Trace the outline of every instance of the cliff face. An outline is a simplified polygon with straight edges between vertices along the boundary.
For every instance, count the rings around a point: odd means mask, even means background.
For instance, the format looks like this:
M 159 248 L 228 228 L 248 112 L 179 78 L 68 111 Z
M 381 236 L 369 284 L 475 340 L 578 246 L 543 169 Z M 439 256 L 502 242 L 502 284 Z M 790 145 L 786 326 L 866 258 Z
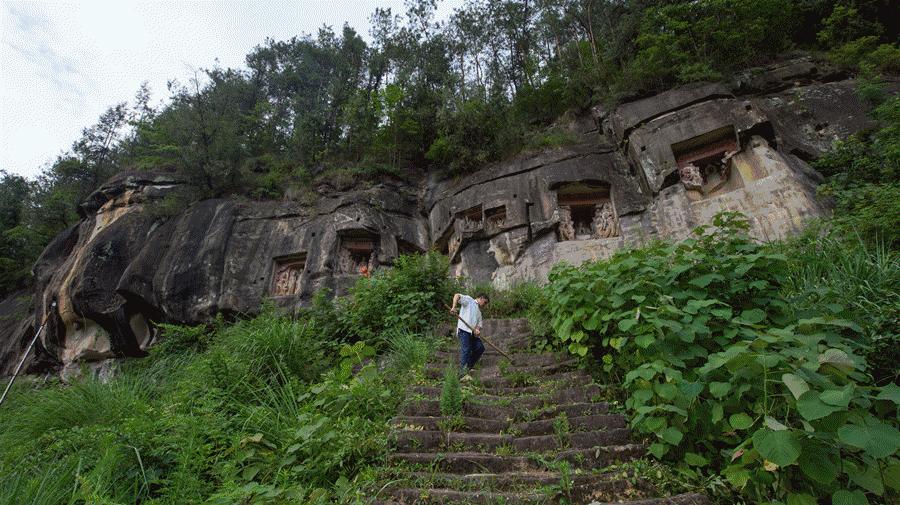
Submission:
M 107 182 L 83 204 L 83 221 L 56 237 L 35 265 L 34 314 L 2 328 L 2 373 L 9 373 L 33 328 L 57 302 L 41 340 L 40 356 L 63 366 L 113 357 L 141 355 L 154 338 L 153 321 L 202 322 L 218 314 L 253 313 L 267 297 L 286 308 L 296 308 L 323 287 L 342 294 L 362 272 L 389 265 L 400 254 L 437 248 L 450 256 L 455 274 L 504 287 L 523 280 L 543 280 L 557 261 L 574 263 L 606 257 L 623 247 L 655 238 L 679 239 L 723 209 L 741 211 L 751 219 L 753 235 L 766 240 L 781 238 L 801 227 L 805 219 L 824 213 L 814 194 L 818 176 L 805 162 L 823 153 L 834 141 L 870 125 L 865 108 L 856 98 L 854 81 L 835 79 L 807 58 L 748 73 L 731 84 L 694 84 L 606 111 L 599 107 L 570 125 L 580 141 L 574 145 L 518 157 L 457 180 L 439 180 L 434 173 L 418 184 L 396 183 L 321 198 L 313 209 L 291 202 L 248 202 L 235 199 L 203 200 L 172 218 L 161 218 L 152 211 L 154 203 L 185 183 L 170 175 L 125 172 Z

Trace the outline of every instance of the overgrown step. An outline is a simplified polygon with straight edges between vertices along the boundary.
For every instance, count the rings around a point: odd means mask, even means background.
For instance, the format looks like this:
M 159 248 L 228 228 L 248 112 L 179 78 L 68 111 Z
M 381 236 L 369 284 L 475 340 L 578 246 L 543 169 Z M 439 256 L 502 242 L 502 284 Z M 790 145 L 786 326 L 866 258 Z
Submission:
M 500 473 L 522 471 L 547 470 L 547 466 L 559 461 L 568 461 L 573 467 L 588 469 L 607 466 L 616 463 L 630 461 L 643 455 L 647 448 L 640 444 L 624 444 L 626 445 L 601 447 L 585 449 L 571 449 L 560 451 L 557 455 L 543 459 L 533 456 L 509 455 L 502 456 L 494 454 L 475 452 L 441 452 L 395 453 L 389 456 L 389 461 L 395 464 L 419 465 L 423 468 L 458 473 Z
M 534 353 L 511 353 L 512 362 L 517 366 L 542 366 L 551 365 L 565 360 L 568 356 L 545 353 L 538 354 Z M 433 354 L 432 361 L 436 363 L 451 364 L 457 364 L 459 361 L 459 353 L 457 349 L 453 351 L 438 351 Z M 502 362 L 510 361 L 506 357 L 496 352 L 487 349 L 478 362 L 483 366 L 495 366 Z
M 552 418 L 564 413 L 569 418 L 595 415 L 607 413 L 609 408 L 608 403 L 598 402 L 594 403 L 582 402 L 554 405 L 536 410 L 526 410 L 510 405 L 480 404 L 469 402 L 464 402 L 461 415 L 468 417 L 488 419 L 529 421 Z M 429 417 L 441 416 L 439 400 L 414 400 L 406 403 L 401 412 L 404 416 Z
M 526 436 L 522 437 L 506 434 L 402 430 L 393 433 L 397 450 L 401 452 L 432 451 L 452 449 L 456 450 L 489 452 L 507 450 L 522 453 L 555 451 L 570 448 L 586 448 L 615 445 L 626 443 L 630 434 L 628 429 L 620 429 L 579 432 L 561 434 Z
M 545 364 L 493 364 L 489 365 L 479 361 L 479 367 L 475 372 L 479 377 L 500 376 L 507 374 L 529 374 L 539 376 L 544 376 L 559 371 L 572 369 L 578 365 L 577 359 L 568 359 Z M 442 377 L 445 370 L 449 363 L 432 362 L 426 366 L 426 371 L 429 375 L 436 374 Z
M 510 493 L 486 491 L 460 491 L 452 489 L 432 488 L 427 489 L 405 488 L 395 490 L 393 494 L 398 503 L 407 504 L 487 504 L 494 505 L 507 504 L 511 505 L 526 504 L 545 504 L 550 503 L 550 498 L 547 494 L 534 492 L 530 493 Z
M 509 405 L 519 408 L 534 408 L 548 404 L 555 404 L 569 402 L 590 402 L 601 394 L 601 390 L 597 385 L 589 384 L 559 389 L 539 390 L 535 392 L 529 392 L 519 395 L 509 392 L 504 392 L 500 394 L 481 394 L 468 396 L 468 400 L 474 403 Z M 439 398 L 441 394 L 441 386 L 414 386 L 411 391 L 415 394 L 428 398 Z
M 531 339 L 526 320 L 488 321 L 484 324 L 485 334 L 503 349 L 512 351 L 512 363 L 489 346 L 477 368 L 470 372 L 473 381 L 462 383 L 463 404 L 461 416 L 442 417 L 440 412 L 441 384 L 447 366 L 457 363 L 458 355 L 451 339 L 445 350 L 437 352 L 425 369 L 427 383 L 411 387 L 409 398 L 391 424 L 391 438 L 394 449 L 387 459 L 392 468 L 391 484 L 383 489 L 381 504 L 558 504 L 624 503 L 631 505 L 705 505 L 709 502 L 701 495 L 681 495 L 669 498 L 655 498 L 654 486 L 631 473 L 620 470 L 603 474 L 602 469 L 646 455 L 645 445 L 630 443 L 626 417 L 609 413 L 609 405 L 599 399 L 610 396 L 606 387 L 595 384 L 592 377 L 567 355 L 516 352 L 529 348 Z
M 547 435 L 555 433 L 554 418 L 523 422 L 514 422 L 504 419 L 490 419 L 469 417 L 451 418 L 436 416 L 397 416 L 391 420 L 391 426 L 397 429 L 407 429 L 427 431 L 440 431 L 453 423 L 458 423 L 453 425 L 457 430 L 476 433 L 515 433 L 521 436 Z M 619 414 L 599 414 L 586 416 L 567 417 L 570 431 L 609 430 L 623 428 L 628 424 L 626 418 Z
M 694 493 L 682 494 L 670 497 L 644 499 L 636 501 L 629 501 L 627 505 L 707 505 L 711 502 L 705 495 Z M 621 504 L 621 501 L 611 501 L 609 502 L 599 503 L 596 505 L 610 505 Z
M 556 471 L 525 471 L 523 472 L 487 473 L 464 474 L 424 472 L 413 472 L 408 476 L 411 482 L 423 483 L 431 487 L 459 489 L 486 489 L 497 490 L 520 489 L 524 487 L 535 487 L 558 486 L 565 479 L 569 480 L 568 485 L 586 495 L 589 493 L 594 498 L 603 496 L 608 497 L 616 495 L 645 496 L 651 487 L 643 480 L 619 474 L 596 474 L 588 472 L 564 476 Z

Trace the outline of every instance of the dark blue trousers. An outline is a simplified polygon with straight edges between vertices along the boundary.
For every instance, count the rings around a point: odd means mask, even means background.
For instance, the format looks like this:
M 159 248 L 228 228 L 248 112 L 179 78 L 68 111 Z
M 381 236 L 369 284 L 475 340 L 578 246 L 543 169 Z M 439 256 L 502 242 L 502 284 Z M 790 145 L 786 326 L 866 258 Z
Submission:
M 485 348 L 480 338 L 474 336 L 471 332 L 460 329 L 458 329 L 458 336 L 460 343 L 461 352 L 460 357 L 460 366 L 463 371 L 473 368 L 483 354 Z

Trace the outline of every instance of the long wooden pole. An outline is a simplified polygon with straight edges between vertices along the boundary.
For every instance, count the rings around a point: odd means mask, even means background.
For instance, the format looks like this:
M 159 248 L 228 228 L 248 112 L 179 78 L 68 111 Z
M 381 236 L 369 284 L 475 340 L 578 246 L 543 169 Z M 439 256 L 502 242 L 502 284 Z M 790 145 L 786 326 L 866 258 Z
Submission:
M 477 338 L 480 338 L 493 348 L 499 353 L 505 357 L 514 365 L 513 359 L 505 352 L 491 342 L 489 339 L 482 335 L 478 335 Z M 473 336 L 476 336 L 474 328 L 458 314 L 455 314 L 458 320 L 462 322 L 465 326 L 469 328 Z
M 2 405 L 5 400 L 24 364 L 34 345 L 45 327 L 50 314 L 51 314 L 52 309 L 56 307 L 55 301 L 51 306 L 51 311 L 48 311 L 43 320 L 41 325 L 26 349 L 15 370 L 0 399 L 0 405 Z

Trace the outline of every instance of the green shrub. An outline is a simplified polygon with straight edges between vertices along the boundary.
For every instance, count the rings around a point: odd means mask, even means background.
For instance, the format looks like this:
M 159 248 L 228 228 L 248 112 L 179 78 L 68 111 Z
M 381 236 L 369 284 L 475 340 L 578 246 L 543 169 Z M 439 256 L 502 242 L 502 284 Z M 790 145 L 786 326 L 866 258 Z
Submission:
M 900 468 L 897 452 L 900 442 L 896 416 L 899 399 L 897 386 L 872 387 L 857 324 L 835 316 L 845 312 L 837 303 L 799 314 L 782 291 L 789 260 L 782 254 L 747 237 L 748 222 L 733 213 L 722 213 L 714 218 L 715 231 L 701 226 L 695 237 L 678 244 L 658 243 L 577 268 L 562 265 L 551 272 L 550 301 L 556 335 L 575 355 L 600 357 L 603 370 L 611 377 L 619 377 L 629 396 L 626 402 L 633 428 L 651 438 L 650 453 L 677 461 L 685 474 L 720 473 L 738 490 L 756 502 L 777 499 L 795 503 L 814 503 L 814 499 L 831 496 L 839 501 L 845 493 L 865 491 L 875 496 L 896 495 L 897 479 L 891 478 Z
M 451 417 L 460 415 L 462 411 L 462 398 L 461 387 L 457 368 L 450 364 L 445 370 L 443 378 L 440 402 L 440 407 L 441 415 L 445 417 Z
M 383 344 L 382 333 L 394 330 L 421 332 L 429 329 L 434 322 L 446 315 L 443 305 L 449 302 L 458 288 L 457 284 L 448 277 L 449 262 L 446 257 L 436 252 L 424 254 L 405 255 L 396 259 L 392 268 L 379 269 L 369 278 L 360 278 L 351 291 L 350 297 L 337 301 L 336 314 L 347 333 L 355 337 L 377 345 Z

